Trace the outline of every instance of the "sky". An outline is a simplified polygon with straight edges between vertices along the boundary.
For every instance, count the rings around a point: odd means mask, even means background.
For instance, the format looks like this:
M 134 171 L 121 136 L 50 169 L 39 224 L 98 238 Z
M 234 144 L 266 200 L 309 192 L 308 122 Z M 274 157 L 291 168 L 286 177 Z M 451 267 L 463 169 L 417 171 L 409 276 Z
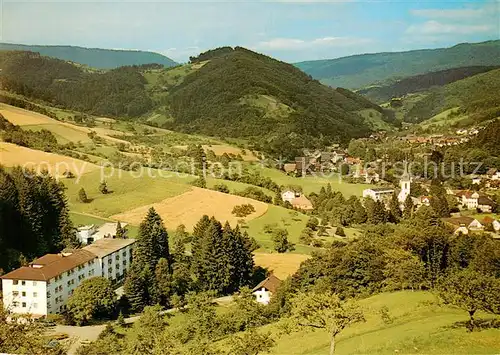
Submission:
M 78 1 L 0 0 L 0 42 L 53 45 L 72 45 L 99 48 L 150 50 L 163 54 L 179 62 L 186 62 L 190 56 L 220 46 L 242 46 L 290 62 L 335 58 L 355 54 L 446 47 L 465 42 L 477 42 L 500 38 L 500 1 L 432 1 L 336 0 L 244 1 L 240 0 L 226 1 L 147 1 L 143 0 L 127 1 Z

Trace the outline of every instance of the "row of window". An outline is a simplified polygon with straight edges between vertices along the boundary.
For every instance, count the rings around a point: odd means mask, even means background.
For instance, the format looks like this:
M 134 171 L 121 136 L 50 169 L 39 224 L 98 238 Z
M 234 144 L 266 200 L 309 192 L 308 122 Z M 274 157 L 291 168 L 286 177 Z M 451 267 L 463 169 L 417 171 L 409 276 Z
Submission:
M 26 286 L 27 282 L 23 280 L 13 280 L 13 285 L 19 285 L 20 282 L 21 286 Z M 32 285 L 34 286 L 37 286 L 37 281 L 32 281 Z
M 18 297 L 19 295 L 19 291 L 13 291 L 13 297 Z M 26 297 L 27 293 L 24 291 L 21 292 L 21 297 Z M 33 297 L 37 297 L 38 295 L 38 293 L 37 292 L 33 292 Z
M 16 301 L 12 302 L 12 304 L 13 307 L 17 307 L 22 306 L 20 307 L 25 308 L 27 307 L 27 303 L 25 302 L 20 302 Z M 32 308 L 37 309 L 38 307 L 38 303 L 33 303 L 32 306 Z

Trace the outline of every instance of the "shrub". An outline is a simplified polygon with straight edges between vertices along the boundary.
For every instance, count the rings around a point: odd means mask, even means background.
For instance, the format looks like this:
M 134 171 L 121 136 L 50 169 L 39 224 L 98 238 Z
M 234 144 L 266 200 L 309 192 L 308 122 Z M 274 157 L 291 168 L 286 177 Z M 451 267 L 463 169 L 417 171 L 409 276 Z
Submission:
M 249 204 L 241 204 L 243 205 L 238 205 L 233 207 L 232 213 L 238 217 L 245 217 L 249 215 L 254 212 L 255 212 L 255 209 L 253 205 Z
M 345 237 L 346 235 L 342 227 L 340 226 L 338 226 L 335 233 L 338 236 Z

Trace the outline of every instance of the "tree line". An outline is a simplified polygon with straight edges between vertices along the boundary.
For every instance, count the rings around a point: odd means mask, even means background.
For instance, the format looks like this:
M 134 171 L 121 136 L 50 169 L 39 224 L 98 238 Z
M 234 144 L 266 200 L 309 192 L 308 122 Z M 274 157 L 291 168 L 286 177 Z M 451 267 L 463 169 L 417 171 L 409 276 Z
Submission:
M 24 170 L 17 166 L 8 172 L 0 166 L 0 269 L 7 272 L 47 253 L 57 253 L 66 247 L 74 247 L 78 245 L 75 230 L 69 216 L 69 210 L 63 184 L 47 174 L 38 176 L 34 171 Z

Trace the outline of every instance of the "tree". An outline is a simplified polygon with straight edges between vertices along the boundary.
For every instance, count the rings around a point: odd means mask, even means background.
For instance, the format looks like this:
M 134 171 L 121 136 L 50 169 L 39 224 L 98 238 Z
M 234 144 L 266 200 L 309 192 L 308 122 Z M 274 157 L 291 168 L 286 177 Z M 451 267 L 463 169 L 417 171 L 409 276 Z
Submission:
M 342 237 L 345 237 L 346 235 L 343 228 L 340 226 L 339 225 L 336 229 L 336 230 L 335 234 Z
M 456 306 L 468 312 L 469 316 L 468 330 L 473 331 L 475 326 L 474 321 L 474 316 L 477 311 L 482 311 L 495 314 L 500 314 L 500 299 L 498 296 L 500 293 L 500 281 L 499 279 L 467 268 L 459 271 L 454 272 L 444 277 L 441 283 L 438 287 L 438 292 L 440 296 L 445 302 Z
M 76 288 L 73 294 L 68 300 L 66 307 L 73 320 L 80 326 L 86 324 L 91 319 L 97 317 L 110 317 L 115 310 L 117 304 L 116 295 L 112 286 L 111 281 L 103 277 L 94 277 L 85 280 Z
M 299 241 L 303 244 L 308 245 L 312 242 L 314 232 L 313 231 L 313 230 L 307 227 L 303 229 L 299 237 Z
M 315 217 L 310 217 L 308 221 L 307 222 L 306 226 L 314 231 L 316 231 L 319 225 L 319 220 Z
M 289 322 L 292 331 L 303 327 L 313 329 L 324 329 L 330 334 L 330 348 L 329 355 L 335 354 L 335 337 L 347 327 L 352 324 L 357 322 L 364 321 L 364 316 L 361 310 L 352 302 L 342 302 L 338 296 L 332 292 L 318 293 L 314 291 L 306 293 L 301 292 L 292 299 L 292 307 Z
M 263 352 L 268 352 L 274 346 L 274 342 L 271 337 L 269 333 L 262 333 L 258 332 L 254 329 L 251 329 L 239 335 L 233 336 L 230 340 L 230 347 L 227 353 L 229 355 L 255 355 L 259 354 Z
M 90 202 L 87 196 L 86 192 L 83 187 L 79 190 L 78 197 L 80 202 L 85 203 L 86 203 Z
M 170 304 L 170 297 L 172 293 L 172 279 L 171 275 L 169 262 L 165 258 L 161 258 L 156 266 L 155 274 L 158 294 L 161 305 L 166 306 Z
M 109 192 L 106 181 L 102 180 L 99 186 L 99 191 L 103 194 L 108 194 Z
M 128 273 L 124 283 L 124 292 L 132 310 L 136 311 L 140 311 L 146 306 L 145 302 L 144 289 L 145 287 L 144 282 L 141 276 L 141 272 L 139 264 L 133 263 Z
M 413 200 L 412 200 L 411 196 L 407 196 L 404 203 L 403 218 L 405 219 L 409 219 L 412 217 L 414 208 Z
M 367 214 L 365 209 L 360 200 L 355 196 L 351 196 L 347 201 L 348 205 L 353 209 L 352 223 L 358 224 L 362 224 L 366 222 L 367 218 Z
M 134 251 L 134 263 L 138 263 L 142 269 L 145 265 L 149 265 L 151 271 L 154 271 L 158 262 L 161 258 L 165 258 L 170 263 L 171 259 L 170 258 L 168 234 L 161 218 L 155 210 L 154 208 L 150 208 L 146 216 L 139 226 L 139 230 L 137 240 Z
M 365 207 L 366 205 L 367 219 L 368 223 L 373 224 L 379 224 L 387 222 L 387 217 L 385 208 L 384 204 L 380 201 L 375 201 L 370 198 L 366 198 Z
M 385 282 L 395 289 L 401 289 L 412 288 L 410 289 L 420 288 L 424 283 L 426 270 L 423 262 L 415 255 L 408 251 L 401 249 L 389 249 L 385 251 L 386 259 L 386 263 L 384 269 Z
M 272 240 L 274 244 L 274 249 L 279 253 L 284 253 L 288 251 L 293 251 L 295 248 L 293 244 L 294 243 L 289 242 L 288 237 L 288 231 L 285 229 L 277 229 L 272 237 Z
M 125 228 L 122 228 L 121 225 L 120 220 L 119 222 L 118 220 L 115 234 L 115 238 L 120 239 L 125 239 L 126 237 L 126 232 Z
M 400 208 L 398 197 L 395 193 L 394 193 L 391 198 L 389 205 L 389 221 L 393 223 L 398 223 L 402 216 L 402 212 Z

